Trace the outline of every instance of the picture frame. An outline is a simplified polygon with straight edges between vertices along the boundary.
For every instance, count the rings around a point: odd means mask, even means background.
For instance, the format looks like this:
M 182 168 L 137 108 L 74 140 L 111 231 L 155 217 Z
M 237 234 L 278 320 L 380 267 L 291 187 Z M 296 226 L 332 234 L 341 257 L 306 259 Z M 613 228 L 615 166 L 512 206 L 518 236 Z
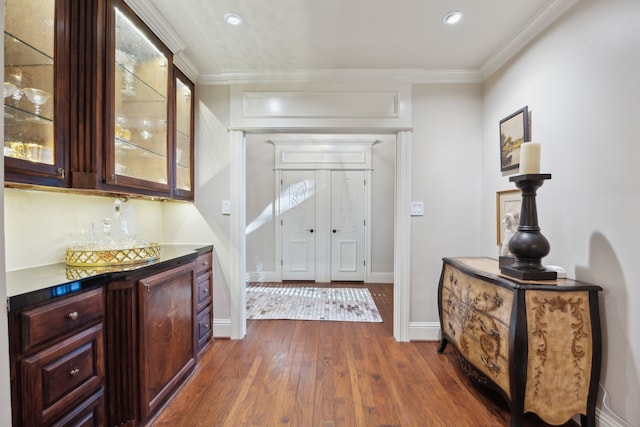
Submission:
M 501 191 L 496 192 L 496 241 L 498 246 L 502 245 L 504 238 L 505 227 L 502 223 L 504 216 L 509 213 L 513 215 L 516 224 L 519 224 L 520 218 L 522 200 L 521 191 L 517 189 Z
M 529 133 L 529 126 L 528 107 L 525 106 L 499 121 L 500 141 L 500 157 L 501 171 L 511 170 L 519 167 L 520 153 L 520 146 L 522 143 L 530 140 Z

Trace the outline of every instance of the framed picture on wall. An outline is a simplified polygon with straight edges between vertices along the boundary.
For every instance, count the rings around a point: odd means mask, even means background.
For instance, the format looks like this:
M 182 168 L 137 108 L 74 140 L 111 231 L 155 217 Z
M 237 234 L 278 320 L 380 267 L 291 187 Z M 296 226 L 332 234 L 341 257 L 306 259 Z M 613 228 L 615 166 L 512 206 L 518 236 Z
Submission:
M 512 226 L 515 231 L 520 223 L 521 204 L 522 204 L 521 192 L 518 188 L 512 190 L 498 191 L 496 194 L 496 216 L 497 244 L 501 245 L 504 240 L 507 215 L 510 215 L 509 220 L 513 222 Z
M 528 107 L 526 106 L 521 109 L 513 113 L 500 121 L 499 125 L 500 135 L 500 153 L 501 171 L 505 171 L 519 167 L 520 157 L 520 145 L 524 142 L 529 141 Z

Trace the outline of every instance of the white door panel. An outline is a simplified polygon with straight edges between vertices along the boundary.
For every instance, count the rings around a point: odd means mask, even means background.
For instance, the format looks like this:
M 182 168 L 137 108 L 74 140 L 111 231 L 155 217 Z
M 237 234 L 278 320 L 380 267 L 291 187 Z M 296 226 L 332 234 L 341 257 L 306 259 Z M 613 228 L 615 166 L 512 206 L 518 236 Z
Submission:
M 280 209 L 282 232 L 282 274 L 283 280 L 315 280 L 316 244 L 316 233 L 315 226 L 316 218 L 315 171 L 282 171 Z
M 331 172 L 331 222 L 332 226 L 331 235 L 331 281 L 364 281 L 366 276 L 365 263 L 366 256 L 365 245 L 365 171 L 358 171 L 337 170 Z

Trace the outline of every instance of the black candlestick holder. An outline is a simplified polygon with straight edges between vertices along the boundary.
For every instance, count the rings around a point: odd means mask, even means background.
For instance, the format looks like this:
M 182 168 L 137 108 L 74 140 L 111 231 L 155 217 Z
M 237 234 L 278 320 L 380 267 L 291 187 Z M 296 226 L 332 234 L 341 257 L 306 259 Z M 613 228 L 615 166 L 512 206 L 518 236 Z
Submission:
M 500 267 L 502 274 L 522 280 L 554 280 L 558 277 L 556 272 L 545 269 L 540 260 L 550 253 L 550 244 L 540 231 L 537 215 L 536 196 L 537 189 L 541 187 L 544 181 L 551 178 L 551 174 L 523 174 L 510 177 L 510 181 L 514 183 L 522 192 L 522 201 L 520 217 L 520 223 L 516 232 L 509 242 L 509 250 L 516 258 L 512 265 Z

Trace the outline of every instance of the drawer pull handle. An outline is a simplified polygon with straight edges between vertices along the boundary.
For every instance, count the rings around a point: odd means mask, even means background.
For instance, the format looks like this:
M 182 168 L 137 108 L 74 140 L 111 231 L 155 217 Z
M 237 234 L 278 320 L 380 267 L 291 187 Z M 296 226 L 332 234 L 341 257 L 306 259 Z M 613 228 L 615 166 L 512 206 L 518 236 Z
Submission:
M 67 317 L 71 320 L 75 320 L 79 317 L 79 313 L 76 311 L 69 313 Z
M 70 371 L 70 376 L 74 377 L 78 375 L 80 371 L 78 368 L 75 368 Z
M 204 323 L 204 328 L 208 330 L 209 329 L 209 325 L 207 322 L 205 325 Z

